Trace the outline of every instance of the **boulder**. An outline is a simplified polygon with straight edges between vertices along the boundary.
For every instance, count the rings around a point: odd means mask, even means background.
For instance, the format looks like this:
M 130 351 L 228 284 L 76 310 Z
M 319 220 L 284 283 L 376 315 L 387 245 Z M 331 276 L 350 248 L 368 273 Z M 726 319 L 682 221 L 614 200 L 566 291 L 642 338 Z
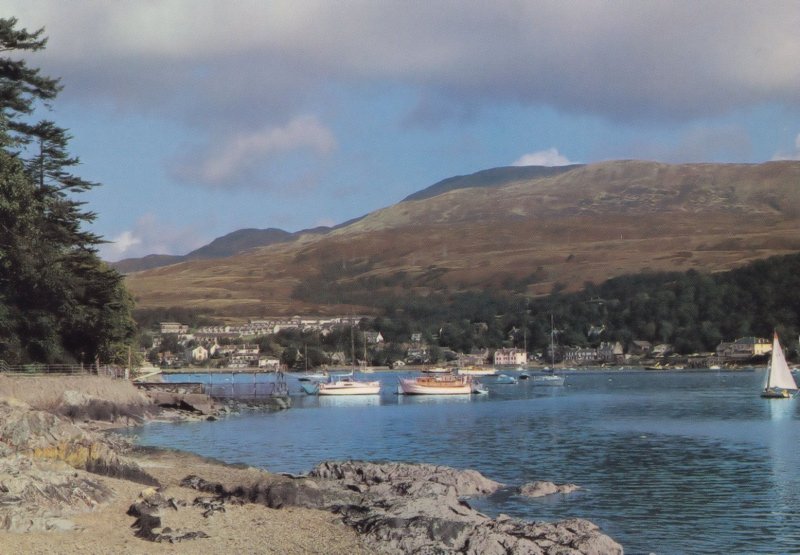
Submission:
M 556 494 L 567 494 L 582 489 L 578 485 L 569 483 L 565 484 L 556 484 L 552 482 L 544 481 L 534 481 L 529 483 L 522 485 L 518 490 L 521 495 L 532 497 L 541 497 Z

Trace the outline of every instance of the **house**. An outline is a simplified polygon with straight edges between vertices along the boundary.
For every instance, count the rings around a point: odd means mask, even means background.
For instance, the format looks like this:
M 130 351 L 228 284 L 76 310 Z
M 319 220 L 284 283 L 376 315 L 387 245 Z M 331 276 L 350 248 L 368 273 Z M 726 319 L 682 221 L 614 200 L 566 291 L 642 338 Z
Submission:
M 718 345 L 716 349 L 717 356 L 736 359 L 745 359 L 770 353 L 772 349 L 772 344 L 770 340 L 764 338 L 750 337 L 738 338 L 733 342 L 723 342 Z
M 416 332 L 411 334 L 411 339 L 410 337 L 411 342 L 416 343 L 421 343 L 422 341 L 422 333 Z
M 598 359 L 597 349 L 589 347 L 581 347 L 573 346 L 564 348 L 564 361 L 570 363 L 579 364 L 592 362 L 596 362 Z
M 258 362 L 258 367 L 265 369 L 268 371 L 277 371 L 280 367 L 280 362 L 277 358 L 269 357 L 259 357 Z
M 160 335 L 174 334 L 179 335 L 188 333 L 188 325 L 184 325 L 180 323 L 176 322 L 160 322 Z
M 364 338 L 367 344 L 375 345 L 384 341 L 383 335 L 379 332 L 367 331 L 364 334 Z
M 202 362 L 208 360 L 209 356 L 209 351 L 205 347 L 201 346 L 195 346 L 197 347 L 186 349 L 184 355 L 185 360 L 189 362 L 196 363 Z
M 457 358 L 457 364 L 460 366 L 479 366 L 484 364 L 488 361 L 489 357 L 488 349 L 484 349 L 482 350 L 477 350 L 473 351 L 468 354 L 459 354 Z
M 523 349 L 509 348 L 497 349 L 494 353 L 493 360 L 494 365 L 515 365 L 515 366 L 527 364 L 527 354 Z
M 652 350 L 652 345 L 649 341 L 641 340 L 635 340 L 630 343 L 629 349 L 629 354 L 636 356 L 649 356 Z
M 616 364 L 624 362 L 624 350 L 620 341 L 614 342 L 601 342 L 601 343 L 597 350 L 597 357 L 599 361 Z
M 405 360 L 411 363 L 425 363 L 429 361 L 429 356 L 427 348 L 422 347 L 420 348 L 409 348 L 406 353 L 406 358 Z
M 209 349 L 210 355 L 220 357 L 229 356 L 235 353 L 237 349 L 237 345 L 223 345 L 213 344 Z
M 663 344 L 658 344 L 653 347 L 651 353 L 652 357 L 664 357 L 672 353 L 673 349 L 672 345 L 665 343 L 661 343 Z

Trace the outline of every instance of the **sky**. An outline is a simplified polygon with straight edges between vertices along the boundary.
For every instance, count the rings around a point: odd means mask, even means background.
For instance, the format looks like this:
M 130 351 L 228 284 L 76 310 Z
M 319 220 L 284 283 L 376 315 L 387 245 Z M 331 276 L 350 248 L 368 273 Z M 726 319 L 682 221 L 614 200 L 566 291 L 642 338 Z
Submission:
M 71 131 L 71 152 L 82 160 L 76 174 L 103 185 L 80 196 L 98 216 L 91 229 L 109 241 L 99 252 L 108 261 L 151 254 L 184 254 L 238 228 L 277 228 L 292 232 L 321 225 L 334 225 L 390 205 L 445 178 L 508 165 L 559 165 L 621 159 L 642 159 L 673 163 L 695 162 L 754 163 L 800 157 L 800 5 L 799 1 L 689 0 L 518 1 L 282 0 L 0 0 L 0 17 L 17 17 L 20 28 L 44 29 L 49 41 L 44 52 L 7 54 L 62 80 L 63 91 L 45 116 Z

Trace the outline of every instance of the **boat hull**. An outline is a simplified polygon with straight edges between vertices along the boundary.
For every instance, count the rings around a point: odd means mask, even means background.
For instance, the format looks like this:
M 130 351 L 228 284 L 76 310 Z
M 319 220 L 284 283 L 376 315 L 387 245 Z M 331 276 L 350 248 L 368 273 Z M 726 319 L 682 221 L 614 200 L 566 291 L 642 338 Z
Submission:
M 458 375 L 471 376 L 493 376 L 497 374 L 497 370 L 493 368 L 458 368 Z
M 793 395 L 791 391 L 784 389 L 774 389 L 765 389 L 761 394 L 761 398 L 774 399 L 790 399 Z
M 564 382 L 564 377 L 555 375 L 545 375 L 543 376 L 534 376 L 532 379 L 534 385 L 547 386 L 563 386 Z
M 466 377 L 461 377 L 446 379 L 441 379 L 434 377 L 421 377 L 423 378 L 399 379 L 400 393 L 407 395 L 468 395 L 472 393 L 472 381 Z
M 366 382 L 344 381 L 338 381 L 330 383 L 320 383 L 318 386 L 317 394 L 322 396 L 347 395 L 376 395 L 380 393 L 380 381 Z

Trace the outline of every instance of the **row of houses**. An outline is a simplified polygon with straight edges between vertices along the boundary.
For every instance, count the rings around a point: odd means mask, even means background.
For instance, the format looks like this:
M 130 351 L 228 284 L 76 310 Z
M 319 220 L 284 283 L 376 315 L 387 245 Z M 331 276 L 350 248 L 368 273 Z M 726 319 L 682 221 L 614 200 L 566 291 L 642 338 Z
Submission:
M 213 344 L 211 345 L 198 345 L 187 347 L 182 353 L 162 352 L 160 361 L 162 365 L 172 365 L 184 363 L 193 364 L 201 364 L 213 357 L 224 357 L 226 368 L 251 368 L 255 367 L 268 370 L 278 370 L 281 361 L 273 357 L 261 355 L 258 345 L 223 345 Z
M 297 329 L 303 331 L 318 331 L 324 334 L 329 333 L 335 326 L 348 325 L 355 325 L 363 316 L 335 317 L 305 317 L 295 316 L 287 318 L 253 319 L 244 324 L 238 325 L 203 326 L 192 332 L 193 336 L 200 339 L 238 338 L 274 334 L 287 329 Z M 160 322 L 160 331 L 162 335 L 166 334 L 189 335 L 188 326 L 175 322 Z

